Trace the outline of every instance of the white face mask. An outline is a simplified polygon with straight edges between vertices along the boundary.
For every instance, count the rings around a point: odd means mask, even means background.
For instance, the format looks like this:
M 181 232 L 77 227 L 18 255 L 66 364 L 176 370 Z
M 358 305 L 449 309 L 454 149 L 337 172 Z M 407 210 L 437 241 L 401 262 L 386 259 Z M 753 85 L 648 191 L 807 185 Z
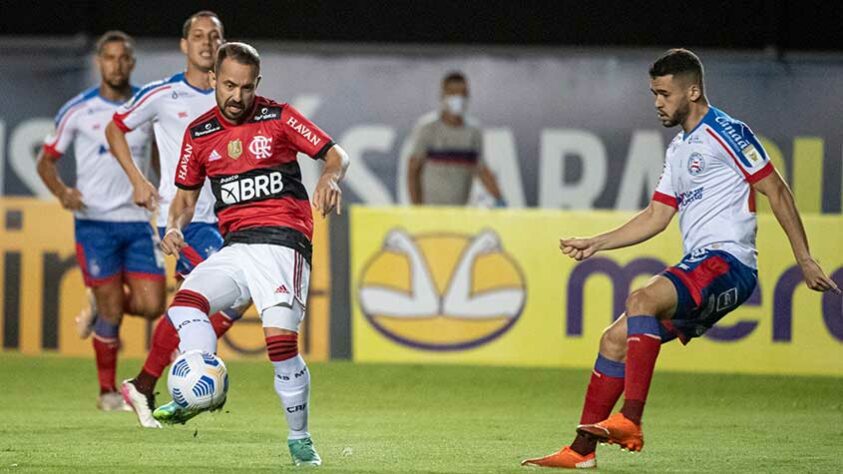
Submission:
M 467 98 L 461 95 L 448 95 L 443 98 L 442 102 L 444 110 L 453 115 L 461 117 L 464 115 L 467 105 Z

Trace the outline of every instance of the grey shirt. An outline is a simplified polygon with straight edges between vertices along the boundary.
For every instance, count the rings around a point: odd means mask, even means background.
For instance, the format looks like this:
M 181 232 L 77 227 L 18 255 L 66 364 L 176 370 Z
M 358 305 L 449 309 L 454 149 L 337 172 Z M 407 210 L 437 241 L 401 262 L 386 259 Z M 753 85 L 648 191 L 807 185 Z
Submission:
M 438 118 L 436 120 L 420 125 L 417 131 L 412 155 L 423 160 L 421 179 L 422 200 L 424 204 L 437 205 L 465 205 L 468 201 L 474 176 L 482 162 L 482 134 L 480 129 L 472 125 L 450 126 Z

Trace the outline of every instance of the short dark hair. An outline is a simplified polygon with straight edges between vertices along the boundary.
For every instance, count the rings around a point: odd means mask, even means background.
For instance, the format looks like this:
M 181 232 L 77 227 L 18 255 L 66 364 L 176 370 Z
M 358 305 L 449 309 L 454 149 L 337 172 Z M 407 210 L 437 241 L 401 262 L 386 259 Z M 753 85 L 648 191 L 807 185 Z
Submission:
M 224 33 L 224 28 L 222 23 L 219 17 L 215 12 L 208 10 L 203 10 L 193 14 L 184 22 L 182 30 L 182 38 L 186 39 L 188 37 L 191 25 L 194 20 L 203 17 L 211 18 L 216 20 L 219 24 L 221 33 Z
M 259 73 L 260 69 L 260 58 L 259 54 L 255 48 L 248 44 L 240 42 L 224 43 L 218 50 L 214 70 L 218 72 L 221 64 L 226 59 L 231 59 L 241 64 L 254 66 Z
M 462 72 L 458 71 L 449 71 L 443 78 L 441 83 L 443 88 L 447 84 L 451 82 L 458 82 L 467 83 L 467 78 Z
M 118 30 L 111 30 L 106 32 L 98 38 L 95 44 L 95 50 L 97 55 L 101 55 L 105 45 L 112 42 L 124 42 L 128 48 L 134 50 L 134 41 L 130 35 Z
M 660 56 L 653 64 L 649 70 L 649 74 L 651 78 L 669 75 L 680 76 L 684 76 L 690 79 L 702 89 L 704 82 L 704 71 L 703 66 L 698 56 L 689 50 L 682 48 L 675 48 L 667 51 Z

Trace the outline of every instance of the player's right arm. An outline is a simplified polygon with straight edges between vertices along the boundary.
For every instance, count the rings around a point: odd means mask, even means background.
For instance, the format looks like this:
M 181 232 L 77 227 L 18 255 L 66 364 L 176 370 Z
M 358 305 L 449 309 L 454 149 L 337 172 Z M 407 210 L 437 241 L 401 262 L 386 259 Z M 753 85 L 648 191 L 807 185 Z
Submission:
M 423 202 L 423 197 L 421 183 L 421 177 L 427 151 L 427 128 L 422 125 L 413 133 L 415 137 L 408 165 L 407 177 L 408 191 L 411 204 L 420 206 Z
M 600 251 L 621 248 L 637 244 L 646 241 L 662 232 L 668 225 L 677 211 L 678 207 L 676 197 L 672 187 L 670 166 L 666 161 L 664 170 L 652 199 L 648 206 L 623 225 L 611 231 L 588 238 L 568 238 L 560 240 L 560 248 L 563 253 L 576 260 L 580 261 L 590 257 Z
M 182 143 L 179 163 L 176 170 L 175 181 L 177 191 L 171 203 L 168 215 L 166 232 L 161 242 L 161 247 L 165 254 L 176 256 L 185 245 L 183 231 L 192 221 L 197 201 L 206 177 L 203 153 L 199 145 L 195 142 L 191 133 L 192 124 L 186 128 Z
M 168 255 L 177 255 L 185 245 L 183 230 L 192 220 L 194 213 L 196 204 L 201 191 L 201 186 L 196 189 L 178 189 L 172 202 L 169 211 L 167 223 L 167 229 L 164 238 L 161 242 L 161 247 L 163 252 Z
M 133 187 L 133 202 L 154 212 L 157 205 L 158 195 L 155 186 L 151 184 L 138 167 L 132 157 L 128 143 L 125 137 L 126 132 L 121 129 L 113 121 L 108 124 L 105 131 L 111 154 L 115 157 L 122 168 L 127 175 Z
M 560 240 L 560 249 L 567 255 L 576 260 L 580 261 L 590 257 L 599 251 L 621 248 L 637 244 L 646 241 L 662 232 L 667 226 L 676 212 L 675 208 L 658 201 L 651 201 L 647 208 L 637 214 L 625 224 L 611 231 L 588 238 L 569 238 Z
M 57 168 L 55 159 L 42 149 L 38 156 L 37 165 L 37 171 L 42 180 L 53 195 L 57 197 L 63 207 L 68 210 L 74 211 L 82 209 L 84 206 L 81 193 L 77 189 L 66 186 L 60 177 Z
M 106 136 L 111 153 L 117 160 L 129 178 L 133 188 L 133 201 L 138 205 L 153 211 L 157 208 L 158 196 L 157 189 L 148 180 L 133 159 L 125 134 L 145 123 L 150 122 L 158 116 L 158 107 L 160 100 L 167 96 L 167 91 L 172 87 L 166 82 L 157 82 L 143 88 L 128 102 L 120 106 L 113 116 L 112 120 L 106 128 Z
M 55 131 L 46 138 L 43 146 L 38 156 L 36 168 L 41 179 L 53 195 L 57 197 L 63 207 L 68 210 L 74 211 L 82 209 L 84 205 L 81 194 L 77 189 L 66 186 L 60 177 L 57 169 L 56 162 L 62 156 L 73 141 L 77 130 L 76 121 L 83 108 L 77 96 L 62 107 L 55 119 Z

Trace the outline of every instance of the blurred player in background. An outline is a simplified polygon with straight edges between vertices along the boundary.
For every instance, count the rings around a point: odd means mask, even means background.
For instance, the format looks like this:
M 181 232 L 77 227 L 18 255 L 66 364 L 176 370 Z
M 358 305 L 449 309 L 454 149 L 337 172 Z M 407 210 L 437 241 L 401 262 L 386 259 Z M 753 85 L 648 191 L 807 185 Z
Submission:
M 179 188 L 170 207 L 167 232 L 162 242 L 164 252 L 176 255 L 186 244 L 183 233 L 191 221 L 203 185 L 210 180 L 216 200 L 216 211 L 226 243 L 223 249 L 200 264 L 187 278 L 168 309 L 168 317 L 179 332 L 181 352 L 198 349 L 210 353 L 216 352 L 217 341 L 208 319 L 209 314 L 253 299 L 261 317 L 269 358 L 275 369 L 275 389 L 281 400 L 289 428 L 288 446 L 295 465 L 319 465 L 321 460 L 314 447 L 308 429 L 310 378 L 308 369 L 298 350 L 298 332 L 305 313 L 309 283 L 313 224 L 312 213 L 296 157 L 299 152 L 324 161 L 324 167 L 314 193 L 313 204 L 323 217 L 335 209 L 340 213 L 341 195 L 339 184 L 348 165 L 348 156 L 331 138 L 289 104 L 280 104 L 255 94 L 260 78 L 260 59 L 255 49 L 243 43 L 228 43 L 219 48 L 214 77 L 217 106 L 192 122 L 185 133 L 175 183 Z M 197 414 L 170 403 L 154 411 L 156 418 L 166 422 L 183 422 Z
M 808 287 L 816 291 L 840 291 L 811 255 L 804 227 L 789 188 L 773 166 L 761 144 L 747 125 L 708 104 L 704 91 L 703 67 L 697 55 L 685 49 L 672 49 L 660 57 L 650 69 L 650 85 L 659 119 L 665 127 L 681 126 L 682 130 L 671 142 L 666 153 L 664 171 L 650 205 L 624 225 L 612 231 L 589 238 L 561 239 L 562 252 L 580 262 L 600 251 L 622 248 L 646 241 L 664 230 L 678 211 L 685 256 L 677 265 L 668 269 L 628 296 L 625 312 L 604 331 L 575 440 L 555 454 L 525 461 L 521 464 L 566 468 L 596 467 L 595 444 L 606 441 L 632 451 L 640 451 L 644 445 L 641 420 L 660 345 L 677 338 L 684 344 L 705 332 L 750 297 L 757 284 L 755 190 L 765 195 L 790 244 Z M 609 416 L 622 392 L 625 400 L 619 413 Z
M 180 46 L 187 59 L 186 71 L 147 85 L 137 93 L 132 100 L 115 112 L 106 132 L 113 153 L 128 176 L 134 191 L 134 202 L 150 209 L 161 208 L 157 224 L 162 236 L 166 222 L 166 212 L 175 193 L 174 174 L 178 161 L 182 137 L 188 124 L 215 104 L 208 73 L 212 69 L 216 52 L 223 41 L 223 25 L 215 13 L 202 10 L 187 19 L 183 25 Z M 158 379 L 171 360 L 172 353 L 178 346 L 178 334 L 165 316 L 159 321 L 154 330 L 150 352 L 139 374 L 133 379 L 125 381 L 122 386 L 123 396 L 135 411 L 142 427 L 161 427 L 151 415 L 155 405 L 154 390 Z M 207 185 L 200 194 L 193 222 L 183 230 L 188 244 L 181 250 L 176 267 L 178 278 L 183 278 L 200 262 L 219 249 L 223 244 L 213 211 L 214 201 L 210 189 Z M 160 159 L 160 185 L 157 191 L 136 166 L 126 140 L 128 131 L 153 123 Z M 217 336 L 222 336 L 241 315 L 245 308 L 226 308 L 210 318 Z
M 479 177 L 483 185 L 495 200 L 497 206 L 502 207 L 505 203 L 494 175 L 483 160 L 482 131 L 477 127 L 466 123 L 465 118 L 469 94 L 467 78 L 460 72 L 451 72 L 442 79 L 440 115 L 436 119 L 420 125 L 413 133 L 415 137 L 408 169 L 408 189 L 412 204 L 463 206 L 468 203 L 474 176 Z
M 85 285 L 91 290 L 94 304 L 77 318 L 78 330 L 83 339 L 94 333 L 93 342 L 100 388 L 97 407 L 105 411 L 130 410 L 117 390 L 115 376 L 119 343 L 119 329 L 124 312 L 154 319 L 163 310 L 165 301 L 165 287 L 163 257 L 156 246 L 147 211 L 133 203 L 130 181 L 111 155 L 104 132 L 118 106 L 128 100 L 137 89 L 130 84 L 130 76 L 135 64 L 133 40 L 122 31 L 108 31 L 96 42 L 96 62 L 101 74 L 101 84 L 83 92 L 66 103 L 56 116 L 55 130 L 46 140 L 38 158 L 37 169 L 41 179 L 66 209 L 74 212 L 77 259 L 83 273 Z M 143 126 L 126 136 L 126 142 L 140 169 L 147 169 L 151 139 L 151 126 Z M 56 162 L 68 149 L 73 142 L 77 174 L 76 188 L 67 187 L 59 177 Z

